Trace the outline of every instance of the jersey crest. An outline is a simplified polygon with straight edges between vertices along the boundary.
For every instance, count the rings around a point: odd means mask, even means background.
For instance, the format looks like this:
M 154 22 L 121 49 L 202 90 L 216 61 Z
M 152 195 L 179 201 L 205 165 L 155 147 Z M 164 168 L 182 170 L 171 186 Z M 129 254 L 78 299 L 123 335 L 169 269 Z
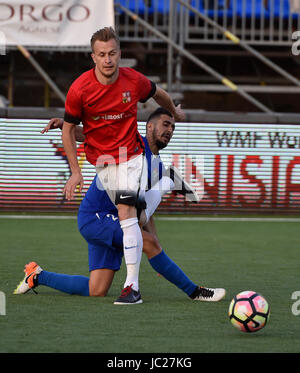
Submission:
M 122 95 L 122 101 L 123 103 L 127 103 L 131 102 L 131 95 L 130 91 L 125 91 L 127 92 L 123 92 Z

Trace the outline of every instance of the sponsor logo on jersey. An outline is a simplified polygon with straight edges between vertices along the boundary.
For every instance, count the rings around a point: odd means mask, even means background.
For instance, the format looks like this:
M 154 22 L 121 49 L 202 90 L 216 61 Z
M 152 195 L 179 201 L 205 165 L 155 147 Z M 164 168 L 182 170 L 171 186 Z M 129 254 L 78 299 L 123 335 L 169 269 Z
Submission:
M 120 113 L 118 114 L 106 114 L 99 116 L 92 116 L 91 119 L 95 120 L 95 121 L 100 119 L 101 118 L 103 120 L 119 120 L 124 118 L 125 113 Z

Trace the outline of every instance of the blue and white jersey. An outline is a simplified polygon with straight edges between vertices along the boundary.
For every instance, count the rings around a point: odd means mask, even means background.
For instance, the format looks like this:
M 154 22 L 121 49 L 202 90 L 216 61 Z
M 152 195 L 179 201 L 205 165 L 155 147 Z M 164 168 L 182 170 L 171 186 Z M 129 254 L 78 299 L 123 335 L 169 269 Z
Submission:
M 84 224 L 86 219 L 83 217 L 89 214 L 104 213 L 111 214 L 118 217 L 118 212 L 116 207 L 111 201 L 108 195 L 102 186 L 100 180 L 96 175 L 85 196 L 81 203 L 78 213 L 80 217 L 78 222 L 79 228 Z M 146 137 L 142 137 L 145 147 L 145 155 L 147 160 L 148 172 L 148 189 L 155 185 L 161 178 L 165 168 L 161 159 L 159 155 L 153 155 L 151 151 Z
M 142 137 L 145 147 L 145 155 L 147 160 L 148 172 L 148 185 L 147 189 L 150 189 L 161 179 L 165 169 L 164 165 L 159 155 L 154 155 L 151 151 L 146 137 Z

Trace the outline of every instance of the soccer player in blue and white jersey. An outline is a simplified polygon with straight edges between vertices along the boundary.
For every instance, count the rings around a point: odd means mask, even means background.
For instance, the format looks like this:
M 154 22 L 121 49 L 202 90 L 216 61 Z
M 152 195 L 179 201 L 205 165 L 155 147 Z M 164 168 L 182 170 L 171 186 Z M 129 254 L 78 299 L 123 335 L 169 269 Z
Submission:
M 88 244 L 89 265 L 90 277 L 55 273 L 43 270 L 34 261 L 25 266 L 25 277 L 13 293 L 22 294 L 40 285 L 48 286 L 66 293 L 87 296 L 105 296 L 108 292 L 113 280 L 116 271 L 120 269 L 123 255 L 123 234 L 119 221 L 116 206 L 112 203 L 96 175 L 80 206 L 78 214 L 78 228 Z M 174 119 L 170 113 L 163 108 L 159 108 L 148 117 L 146 135 L 143 139 L 148 167 L 148 189 L 145 195 L 147 208 L 140 213 L 140 223 L 142 227 L 143 243 L 143 249 L 153 269 L 179 288 L 188 295 L 191 299 L 205 301 L 220 301 L 225 295 L 225 290 L 221 288 L 214 289 L 196 285 L 162 249 L 158 240 L 152 215 L 159 204 L 163 195 L 172 189 L 186 196 L 190 201 L 197 202 L 199 197 L 193 190 L 182 178 L 178 171 L 173 166 L 166 170 L 159 156 L 159 151 L 167 146 L 173 135 L 175 127 Z M 131 285 L 124 288 L 120 297 L 113 303 L 118 304 L 137 304 L 142 303 L 140 292 L 134 291 Z M 46 132 L 50 129 L 61 127 L 61 122 L 50 121 L 48 125 L 42 132 Z M 83 141 L 84 137 L 78 126 L 76 137 L 78 141 Z M 132 284 L 136 280 L 133 272 L 132 277 Z

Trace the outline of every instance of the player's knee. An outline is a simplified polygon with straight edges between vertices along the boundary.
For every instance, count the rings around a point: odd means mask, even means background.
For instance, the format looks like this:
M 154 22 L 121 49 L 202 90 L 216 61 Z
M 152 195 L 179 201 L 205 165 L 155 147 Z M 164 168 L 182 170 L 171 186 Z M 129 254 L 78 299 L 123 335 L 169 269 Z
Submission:
M 107 295 L 109 289 L 108 287 L 98 283 L 99 284 L 93 284 L 90 280 L 89 289 L 89 295 L 92 296 L 99 297 L 103 297 Z
M 90 296 L 101 297 L 105 297 L 107 295 L 108 291 L 107 289 L 99 288 L 90 288 Z

